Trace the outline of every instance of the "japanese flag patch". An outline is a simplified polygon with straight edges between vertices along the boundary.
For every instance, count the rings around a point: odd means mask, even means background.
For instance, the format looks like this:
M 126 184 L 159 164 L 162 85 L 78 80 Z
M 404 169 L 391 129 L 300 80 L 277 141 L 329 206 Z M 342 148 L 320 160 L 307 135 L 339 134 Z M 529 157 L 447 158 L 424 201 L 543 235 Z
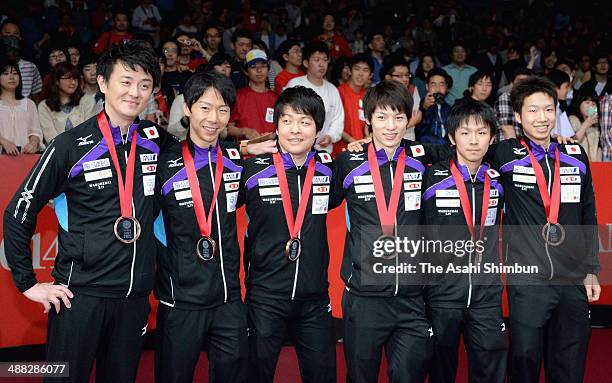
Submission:
M 415 145 L 410 147 L 412 154 L 413 157 L 416 157 L 423 156 L 425 153 L 424 147 L 421 145 Z
M 159 136 L 159 134 L 156 128 L 157 127 L 152 126 L 150 127 L 148 127 L 144 128 L 144 132 L 147 138 L 150 139 L 158 138 Z
M 231 159 L 236 160 L 240 159 L 240 154 L 238 150 L 234 148 L 229 148 L 227 149 L 226 149 L 228 156 Z
M 328 153 L 318 153 L 318 154 L 320 158 L 322 163 L 330 163 L 332 160 L 332 158 L 330 154 Z
M 565 147 L 568 154 L 572 155 L 576 155 L 581 154 L 580 146 L 578 145 L 566 145 Z
M 490 168 L 486 171 L 489 176 L 489 177 L 494 178 L 499 177 L 500 174 L 495 170 Z

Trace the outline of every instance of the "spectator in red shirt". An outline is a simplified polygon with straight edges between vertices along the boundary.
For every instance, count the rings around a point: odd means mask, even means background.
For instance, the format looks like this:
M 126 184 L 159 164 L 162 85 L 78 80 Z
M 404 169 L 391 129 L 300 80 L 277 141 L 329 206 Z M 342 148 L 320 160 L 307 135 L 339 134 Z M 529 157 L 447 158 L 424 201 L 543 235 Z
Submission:
M 113 22 L 113 29 L 102 33 L 94 46 L 93 50 L 96 55 L 100 55 L 107 51 L 111 47 L 125 40 L 133 39 L 132 33 L 128 31 L 129 25 L 129 17 L 127 11 L 119 10 L 114 13 Z
M 329 56 L 333 62 L 341 56 L 352 57 L 352 51 L 346 39 L 335 30 L 335 23 L 334 16 L 328 13 L 324 15 L 322 27 L 323 31 L 319 37 L 319 39 L 327 44 L 329 49 Z
M 241 10 L 238 17 L 242 19 L 242 27 L 254 34 L 259 28 L 260 18 L 256 11 L 251 8 L 251 0 L 242 0 L 240 7 Z
M 363 98 L 365 95 L 366 89 L 372 77 L 374 66 L 373 59 L 369 54 L 362 53 L 354 56 L 349 60 L 350 74 L 348 82 L 340 85 L 338 89 L 344 110 L 344 130 L 342 134 L 342 139 L 334 147 L 333 154 L 336 155 L 342 152 L 348 143 L 365 138 L 366 121 L 363 106 Z
M 266 87 L 269 68 L 268 58 L 264 51 L 257 49 L 253 49 L 247 53 L 246 60 L 247 71 L 249 81 L 247 87 L 239 89 L 237 92 L 236 104 L 232 111 L 228 128 L 228 135 L 237 138 L 243 138 L 250 139 L 258 137 L 259 135 L 276 131 L 276 128 L 273 122 L 274 109 L 277 98 L 276 94 Z
M 187 67 L 190 71 L 194 72 L 199 65 L 206 64 L 207 61 L 201 57 L 196 57 L 197 54 L 204 55 L 205 51 L 201 44 L 197 39 L 193 38 L 186 34 L 181 34 L 176 37 L 177 42 L 179 43 L 179 47 L 178 64 Z
M 278 94 L 280 94 L 289 81 L 294 78 L 305 75 L 301 68 L 302 62 L 302 52 L 301 43 L 297 40 L 286 40 L 277 48 L 277 59 L 284 68 L 276 77 L 274 83 L 274 91 Z

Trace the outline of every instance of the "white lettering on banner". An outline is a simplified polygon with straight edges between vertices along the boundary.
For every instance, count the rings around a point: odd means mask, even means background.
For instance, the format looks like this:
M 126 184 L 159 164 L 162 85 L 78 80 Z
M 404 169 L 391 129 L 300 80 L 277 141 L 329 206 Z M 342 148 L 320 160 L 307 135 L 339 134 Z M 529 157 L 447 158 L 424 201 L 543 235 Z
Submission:
M 41 235 L 40 231 L 32 236 L 31 242 L 32 254 L 32 265 L 34 270 L 42 270 L 52 268 L 58 251 L 58 238 L 56 234 L 53 239 L 53 240 L 47 249 L 42 253 Z M 5 270 L 10 271 L 4 249 L 4 238 L 0 244 L 0 264 Z M 43 260 L 46 265 L 48 266 L 43 265 Z

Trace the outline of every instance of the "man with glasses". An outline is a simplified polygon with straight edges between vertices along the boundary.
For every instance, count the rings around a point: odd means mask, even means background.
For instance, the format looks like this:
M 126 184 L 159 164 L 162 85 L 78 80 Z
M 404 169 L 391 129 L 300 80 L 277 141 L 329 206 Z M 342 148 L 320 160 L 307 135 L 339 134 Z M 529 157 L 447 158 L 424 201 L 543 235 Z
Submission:
M 161 84 L 161 90 L 167 100 L 168 104 L 172 104 L 175 97 L 183 92 L 183 88 L 186 82 L 192 74 L 186 67 L 178 64 L 178 42 L 171 40 L 165 42 L 162 46 L 162 51 L 164 62 L 163 74 Z
M 381 73 L 381 77 L 383 77 L 387 80 L 392 80 L 397 81 L 403 85 L 409 92 L 413 100 L 413 106 L 412 115 L 408 124 L 404 138 L 406 139 L 415 140 L 415 126 L 421 122 L 423 115 L 419 108 L 421 100 L 418 90 L 411 82 L 413 76 L 410 72 L 408 63 L 400 56 L 394 55 L 386 57 Z

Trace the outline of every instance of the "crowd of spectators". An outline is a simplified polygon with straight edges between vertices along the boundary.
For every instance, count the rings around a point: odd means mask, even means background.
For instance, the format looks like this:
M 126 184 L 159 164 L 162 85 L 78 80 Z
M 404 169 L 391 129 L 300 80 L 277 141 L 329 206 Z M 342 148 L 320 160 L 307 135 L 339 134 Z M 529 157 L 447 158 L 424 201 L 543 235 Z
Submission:
M 326 110 L 325 125 L 317 140 L 316 148 L 337 154 L 347 143 L 368 135 L 362 100 L 367 87 L 382 80 L 400 81 L 416 101 L 406 138 L 435 143 L 449 143 L 446 133 L 447 117 L 453 105 L 469 98 L 488 103 L 497 111 L 497 141 L 521 135 L 510 100 L 511 88 L 530 75 L 545 75 L 556 84 L 559 101 L 555 134 L 573 137 L 584 147 L 592 161 L 612 161 L 612 74 L 610 70 L 612 20 L 609 16 L 612 5 L 605 1 L 554 1 L 538 0 L 483 2 L 472 1 L 400 2 L 385 0 L 314 0 L 213 2 L 205 0 L 10 0 L 0 3 L 0 145 L 4 154 L 37 153 L 58 134 L 75 126 L 102 110 L 103 102 L 95 77 L 96 56 L 127 39 L 143 39 L 157 48 L 163 75 L 161 85 L 140 117 L 152 120 L 184 139 L 188 122 L 183 113 L 182 87 L 195 71 L 216 70 L 230 77 L 238 91 L 237 100 L 226 135 L 230 139 L 253 138 L 274 130 L 272 113 L 277 96 L 286 87 L 301 85 L 312 88 L 323 98 Z

